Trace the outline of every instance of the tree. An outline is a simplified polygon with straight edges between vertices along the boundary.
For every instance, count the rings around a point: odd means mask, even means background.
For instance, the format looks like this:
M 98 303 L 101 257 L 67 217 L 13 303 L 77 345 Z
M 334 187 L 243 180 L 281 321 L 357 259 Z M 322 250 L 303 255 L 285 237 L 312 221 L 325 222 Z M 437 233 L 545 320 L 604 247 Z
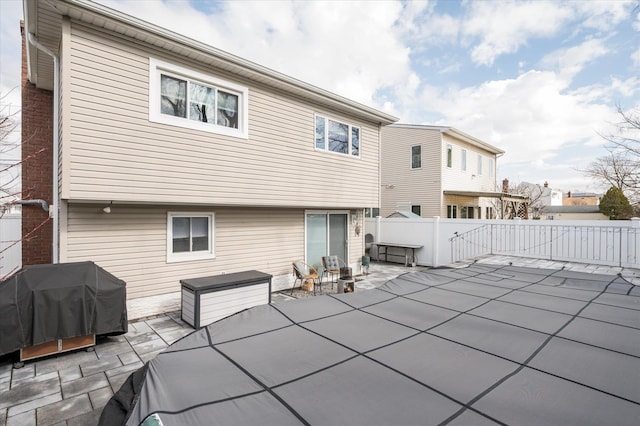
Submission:
M 629 219 L 633 213 L 633 210 L 628 200 L 619 187 L 612 186 L 603 197 L 600 203 L 600 212 L 608 217 L 612 220 Z
M 631 203 L 636 205 L 640 203 L 640 109 L 634 109 L 625 113 L 619 106 L 618 111 L 621 117 L 621 121 L 615 125 L 617 130 L 613 135 L 601 136 L 609 142 L 606 148 L 610 154 L 596 159 L 587 169 L 581 171 L 600 184 L 609 185 L 619 188 L 628 198 Z

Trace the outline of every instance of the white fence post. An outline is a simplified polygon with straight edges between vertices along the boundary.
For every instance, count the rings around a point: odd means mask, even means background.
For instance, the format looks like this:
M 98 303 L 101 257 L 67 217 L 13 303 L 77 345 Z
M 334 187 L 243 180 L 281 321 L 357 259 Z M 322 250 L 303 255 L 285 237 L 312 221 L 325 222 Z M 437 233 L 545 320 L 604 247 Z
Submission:
M 439 255 L 438 244 L 439 246 L 440 216 L 434 216 L 433 226 L 432 245 L 432 251 L 433 249 L 432 258 L 432 267 L 439 267 Z

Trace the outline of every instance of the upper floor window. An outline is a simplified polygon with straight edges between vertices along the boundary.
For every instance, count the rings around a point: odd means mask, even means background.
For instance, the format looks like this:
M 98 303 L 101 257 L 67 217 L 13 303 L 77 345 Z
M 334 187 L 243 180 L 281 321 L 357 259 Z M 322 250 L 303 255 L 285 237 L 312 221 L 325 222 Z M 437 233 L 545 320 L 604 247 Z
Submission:
M 173 212 L 168 214 L 167 227 L 167 261 L 171 262 L 193 260 L 208 259 L 214 257 L 213 240 L 214 213 L 183 213 Z
M 248 89 L 244 87 L 195 71 L 179 66 L 156 60 L 150 58 L 150 80 L 149 117 L 150 121 L 232 136 L 248 138 L 248 109 L 247 105 L 248 97 Z
M 478 154 L 477 159 L 477 173 L 478 175 L 482 175 L 483 171 L 482 170 L 482 155 Z
M 411 147 L 411 168 L 413 169 L 417 169 L 421 168 L 421 145 L 416 145 Z
M 467 151 L 466 149 L 462 149 L 461 152 L 461 169 L 462 171 L 466 171 L 467 169 L 466 158 L 467 160 Z
M 489 160 L 489 176 L 492 177 L 494 176 L 494 161 L 491 157 Z
M 315 149 L 349 155 L 356 157 L 360 157 L 360 128 L 352 125 L 334 120 L 316 114 L 315 119 Z
M 452 166 L 452 160 L 453 152 L 452 154 L 453 149 L 452 145 L 448 144 L 447 145 L 447 167 L 451 168 Z

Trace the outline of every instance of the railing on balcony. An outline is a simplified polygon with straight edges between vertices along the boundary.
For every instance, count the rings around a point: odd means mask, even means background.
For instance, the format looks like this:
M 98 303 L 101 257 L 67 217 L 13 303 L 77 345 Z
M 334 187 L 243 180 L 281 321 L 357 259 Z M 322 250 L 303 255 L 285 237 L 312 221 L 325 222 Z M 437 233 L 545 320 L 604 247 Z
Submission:
M 580 225 L 546 224 L 532 222 L 515 221 L 510 223 L 485 224 L 476 228 L 460 233 L 455 233 L 449 240 L 451 248 L 451 258 L 453 262 L 489 254 L 496 255 L 509 255 L 563 261 L 570 261 L 627 267 L 640 267 L 640 228 L 634 227 L 589 226 Z

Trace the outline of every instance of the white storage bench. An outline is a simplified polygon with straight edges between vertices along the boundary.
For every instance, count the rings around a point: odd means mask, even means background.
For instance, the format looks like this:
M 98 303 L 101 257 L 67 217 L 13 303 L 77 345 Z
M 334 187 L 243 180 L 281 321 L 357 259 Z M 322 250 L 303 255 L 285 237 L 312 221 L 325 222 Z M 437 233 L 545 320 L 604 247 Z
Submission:
M 243 272 L 181 280 L 181 318 L 190 325 L 197 329 L 230 315 L 254 306 L 271 303 L 271 285 L 272 275 L 253 270 Z

